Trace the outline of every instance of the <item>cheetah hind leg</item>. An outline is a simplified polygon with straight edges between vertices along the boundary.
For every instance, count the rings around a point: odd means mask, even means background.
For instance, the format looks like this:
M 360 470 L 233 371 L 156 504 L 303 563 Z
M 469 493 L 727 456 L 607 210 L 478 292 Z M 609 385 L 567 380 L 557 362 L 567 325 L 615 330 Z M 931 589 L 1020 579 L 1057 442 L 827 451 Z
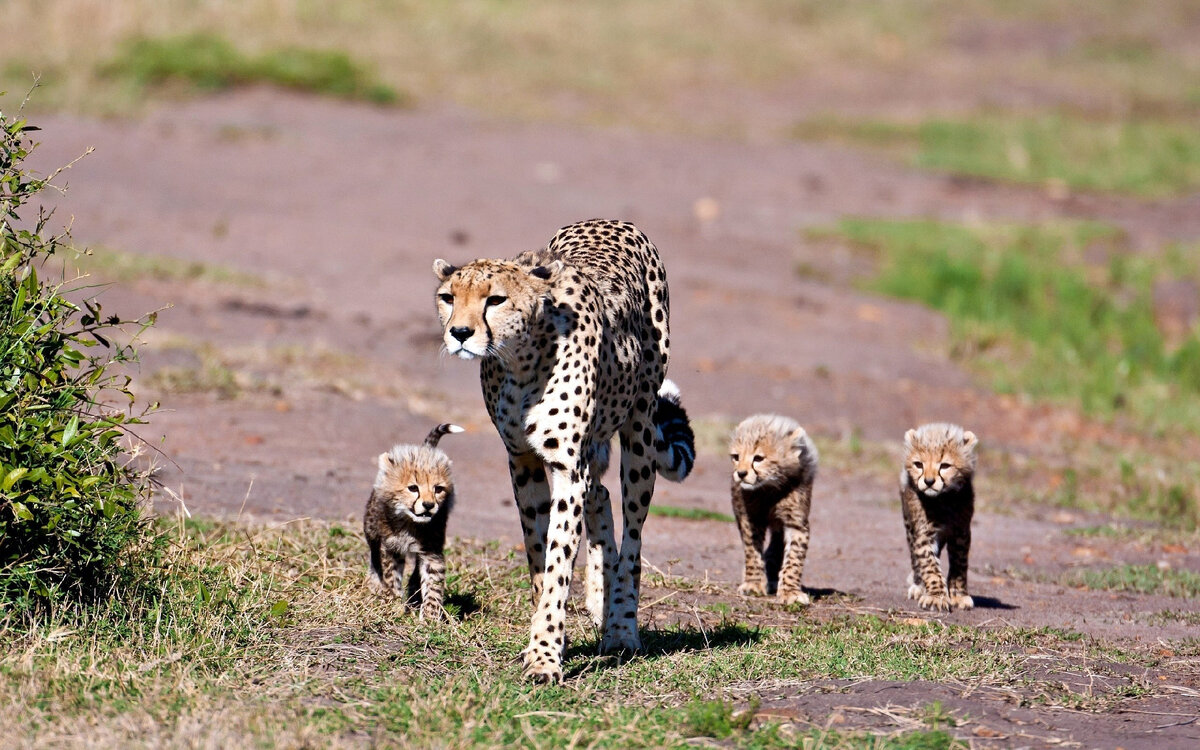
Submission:
M 588 495 L 586 514 L 587 554 L 585 597 L 586 608 L 595 627 L 600 629 L 604 627 L 607 603 L 611 589 L 612 575 L 617 566 L 618 553 L 615 544 L 613 518 L 610 497 L 607 489 L 597 479 Z

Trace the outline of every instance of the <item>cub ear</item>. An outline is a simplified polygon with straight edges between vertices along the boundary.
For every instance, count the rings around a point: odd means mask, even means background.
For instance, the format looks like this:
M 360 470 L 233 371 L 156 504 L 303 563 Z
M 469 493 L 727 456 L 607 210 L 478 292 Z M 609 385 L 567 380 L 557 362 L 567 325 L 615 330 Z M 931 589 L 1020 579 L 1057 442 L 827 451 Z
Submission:
M 543 280 L 552 281 L 556 279 L 562 272 L 564 265 L 561 260 L 556 260 L 549 264 L 535 267 L 529 271 L 530 275 Z
M 964 430 L 963 435 L 963 449 L 966 451 L 972 451 L 976 446 L 978 442 L 978 438 L 973 432 Z
M 799 427 L 792 432 L 790 437 L 795 448 L 803 452 L 806 448 L 806 441 L 807 433 L 803 427 Z
M 434 273 L 441 281 L 444 281 L 453 273 L 458 270 L 457 266 L 452 265 L 443 259 L 439 258 L 433 262 L 432 268 Z
M 392 464 L 391 458 L 389 453 L 385 452 L 379 455 L 378 460 L 378 465 L 381 470 L 387 470 Z
M 916 436 L 916 429 L 909 429 L 905 434 L 904 439 L 905 445 L 911 448 L 914 444 Z

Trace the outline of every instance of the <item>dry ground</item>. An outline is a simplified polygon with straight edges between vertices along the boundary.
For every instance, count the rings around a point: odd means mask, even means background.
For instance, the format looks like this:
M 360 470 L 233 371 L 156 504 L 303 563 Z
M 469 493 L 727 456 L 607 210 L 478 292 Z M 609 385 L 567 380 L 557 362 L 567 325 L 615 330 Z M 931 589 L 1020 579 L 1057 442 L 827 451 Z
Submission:
M 594 216 L 630 218 L 656 242 L 665 257 L 672 287 L 673 376 L 706 442 L 693 477 L 681 485 L 660 484 L 656 504 L 728 512 L 726 468 L 719 441 L 727 425 L 752 412 L 777 411 L 797 417 L 828 447 L 814 502 L 813 541 L 804 582 L 821 593 L 811 616 L 913 610 L 903 596 L 905 544 L 894 487 L 899 436 L 916 422 L 946 419 L 965 423 L 982 437 L 983 511 L 977 516 L 972 565 L 979 609 L 933 619 L 984 627 L 1011 624 L 1084 633 L 1135 649 L 1168 649 L 1196 635 L 1197 601 L 1081 590 L 1056 584 L 1063 571 L 1083 563 L 1156 563 L 1200 571 L 1200 547 L 1157 540 L 1073 537 L 1066 530 L 1105 521 L 1019 501 L 1045 491 L 1046 476 L 1031 470 L 1027 486 L 1003 486 L 987 477 L 1002 458 L 1036 462 L 1043 451 L 1066 463 L 1081 431 L 1108 432 L 1067 411 L 989 394 L 947 358 L 944 319 L 918 306 L 865 295 L 840 284 L 799 277 L 795 266 L 842 263 L 800 232 L 847 215 L 1015 220 L 1098 218 L 1126 228 L 1137 244 L 1200 237 L 1200 200 L 1194 197 L 1153 203 L 1092 195 L 1052 201 L 1040 192 L 920 173 L 842 148 L 798 143 L 717 141 L 505 122 L 440 105 L 399 113 L 258 90 L 164 107 L 134 121 L 45 116 L 37 163 L 45 169 L 69 161 L 91 145 L 97 150 L 69 170 L 59 216 L 72 218 L 77 242 L 143 256 L 167 256 L 238 273 L 187 278 L 134 277 L 102 293 L 105 306 L 127 315 L 165 307 L 147 339 L 137 388 L 164 406 L 142 435 L 164 452 L 161 479 L 197 515 L 343 519 L 359 514 L 373 475 L 373 457 L 393 442 L 417 440 L 434 421 L 455 420 L 469 430 L 442 443 L 455 461 L 460 500 L 450 533 L 466 537 L 519 540 L 501 449 L 482 408 L 475 365 L 439 357 L 430 260 L 509 255 L 542 244 L 560 225 Z M 1161 677 L 1145 675 L 1157 692 L 1100 714 L 1021 707 L 954 683 L 789 685 L 762 693 L 764 709 L 817 722 L 834 713 L 850 726 L 903 727 L 903 716 L 933 699 L 996 730 L 975 740 L 1019 744 L 1064 740 L 1089 746 L 1190 747 L 1199 741 L 1197 662 L 1183 658 Z M 737 534 L 726 522 L 652 517 L 644 553 L 650 569 L 709 583 L 735 619 L 745 604 L 730 593 L 741 572 Z

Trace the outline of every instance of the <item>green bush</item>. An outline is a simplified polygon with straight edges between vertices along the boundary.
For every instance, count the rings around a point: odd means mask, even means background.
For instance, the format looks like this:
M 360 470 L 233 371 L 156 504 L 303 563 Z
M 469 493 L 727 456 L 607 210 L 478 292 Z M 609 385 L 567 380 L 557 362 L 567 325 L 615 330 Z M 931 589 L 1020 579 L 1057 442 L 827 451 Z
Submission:
M 113 366 L 134 357 L 132 346 L 115 342 L 130 325 L 149 326 L 154 317 L 132 322 L 104 316 L 96 300 L 70 301 L 83 295 L 69 281 L 45 282 L 39 275 L 45 260 L 62 247 L 65 236 L 45 232 L 51 214 L 39 208 L 33 222 L 22 222 L 19 214 L 48 185 L 48 178 L 36 178 L 22 166 L 33 147 L 27 133 L 36 129 L 0 112 L 0 611 L 20 617 L 64 600 L 98 600 L 143 566 L 140 556 L 155 539 L 141 508 L 149 490 L 148 472 L 135 468 L 122 440 L 128 425 L 140 423 L 145 413 L 134 415 L 128 376 L 112 372 Z

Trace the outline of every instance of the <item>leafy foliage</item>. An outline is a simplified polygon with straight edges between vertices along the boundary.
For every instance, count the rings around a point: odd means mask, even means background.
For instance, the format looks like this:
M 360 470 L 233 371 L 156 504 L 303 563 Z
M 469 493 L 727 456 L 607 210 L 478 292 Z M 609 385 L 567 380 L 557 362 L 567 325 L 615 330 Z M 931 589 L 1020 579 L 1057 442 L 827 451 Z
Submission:
M 25 120 L 0 115 L 0 473 L 0 600 L 8 611 L 20 615 L 65 597 L 81 599 L 99 598 L 132 569 L 130 555 L 151 537 L 140 507 L 148 489 L 148 476 L 131 465 L 120 441 L 128 425 L 142 422 L 133 412 L 127 377 L 109 369 L 134 357 L 133 347 L 112 340 L 131 322 L 104 316 L 96 300 L 70 301 L 70 282 L 47 283 L 38 274 L 45 260 L 59 250 L 65 237 L 45 233 L 51 214 L 41 209 L 31 227 L 23 227 L 19 214 L 49 183 L 49 178 L 36 178 L 22 164 L 33 148 Z

